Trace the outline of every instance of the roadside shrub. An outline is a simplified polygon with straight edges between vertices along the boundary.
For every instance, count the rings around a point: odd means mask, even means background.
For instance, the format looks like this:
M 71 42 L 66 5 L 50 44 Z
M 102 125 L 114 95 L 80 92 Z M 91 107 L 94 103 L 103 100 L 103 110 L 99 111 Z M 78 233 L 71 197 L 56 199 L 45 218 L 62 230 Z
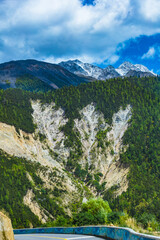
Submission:
M 76 225 L 82 226 L 83 225 L 92 225 L 103 224 L 107 223 L 107 220 L 108 214 L 112 212 L 107 201 L 105 201 L 99 197 L 100 198 L 95 199 L 91 199 L 87 202 L 82 204 L 82 206 L 80 212 L 74 215 L 73 218 L 73 223 Z

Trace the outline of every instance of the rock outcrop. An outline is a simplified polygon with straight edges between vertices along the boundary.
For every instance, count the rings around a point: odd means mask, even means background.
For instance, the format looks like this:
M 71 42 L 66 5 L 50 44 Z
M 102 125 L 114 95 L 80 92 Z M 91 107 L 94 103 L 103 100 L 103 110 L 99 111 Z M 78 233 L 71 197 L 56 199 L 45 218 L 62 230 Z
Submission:
M 0 240 L 14 240 L 14 236 L 12 227 L 11 220 L 5 215 L 1 212 L 0 213 Z

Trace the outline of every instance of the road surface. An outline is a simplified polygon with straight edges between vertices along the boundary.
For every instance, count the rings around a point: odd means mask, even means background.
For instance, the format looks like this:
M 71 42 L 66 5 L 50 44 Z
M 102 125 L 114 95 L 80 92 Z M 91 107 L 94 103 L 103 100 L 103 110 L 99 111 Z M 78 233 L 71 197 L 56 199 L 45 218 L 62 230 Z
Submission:
M 77 235 L 67 234 L 18 234 L 20 235 L 15 235 L 15 240 L 50 240 L 48 239 L 53 240 L 82 240 L 80 239 L 85 240 L 102 240 L 102 238 L 100 238 L 92 236 L 79 235 L 75 234 Z

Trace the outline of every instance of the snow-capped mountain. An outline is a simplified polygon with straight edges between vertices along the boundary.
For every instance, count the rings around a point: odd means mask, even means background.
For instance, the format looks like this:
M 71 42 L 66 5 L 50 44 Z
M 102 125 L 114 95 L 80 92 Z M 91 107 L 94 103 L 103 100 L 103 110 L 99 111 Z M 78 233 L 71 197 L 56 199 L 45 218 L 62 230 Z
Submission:
M 142 76 L 140 77 L 147 76 L 152 76 L 157 75 L 152 72 L 146 67 L 140 64 L 135 64 L 135 65 L 129 62 L 125 62 L 121 64 L 118 68 L 115 69 L 114 67 L 110 65 L 105 68 L 104 69 L 93 65 L 88 63 L 84 63 L 78 60 L 71 60 L 67 61 L 59 63 L 59 65 L 63 67 L 69 71 L 80 76 L 85 76 L 94 78 L 100 80 L 106 80 L 106 79 L 129 76 Z
M 115 69 L 113 66 L 110 65 L 108 66 L 107 67 L 103 69 L 103 74 L 106 79 L 115 78 L 120 76 L 120 75 Z
M 69 71 L 73 73 L 78 75 L 82 75 L 89 76 L 96 79 L 101 80 L 112 78 L 120 76 L 118 72 L 117 72 L 113 66 L 109 66 L 103 69 L 99 67 L 88 63 L 84 63 L 78 60 L 70 60 L 68 61 L 59 63 L 59 65 L 65 68 Z
M 98 79 L 104 79 L 103 73 L 103 69 L 101 68 L 88 63 L 84 63 L 78 60 L 70 60 L 68 61 L 59 63 L 59 65 L 65 68 L 69 71 L 75 74 L 79 75 L 83 75 L 92 77 Z
M 158 74 L 156 74 L 148 69 L 146 66 L 139 64 L 135 64 L 136 67 L 140 69 L 141 72 L 147 72 L 151 73 L 156 76 Z
M 121 76 L 125 76 L 130 70 L 140 71 L 139 70 L 136 66 L 129 62 L 125 62 L 121 64 L 116 70 Z
M 116 70 L 121 76 L 126 76 L 127 73 L 132 70 L 133 71 L 147 73 L 151 73 L 151 75 L 157 75 L 155 74 L 149 70 L 146 66 L 139 64 L 137 64 L 133 65 L 132 63 L 125 61 L 127 62 L 122 63 Z
M 70 60 L 68 61 L 59 63 L 59 65 L 63 67 L 69 71 L 73 73 L 78 74 L 87 75 L 87 72 L 81 67 L 79 63 L 81 61 L 77 60 L 73 60 L 75 61 Z

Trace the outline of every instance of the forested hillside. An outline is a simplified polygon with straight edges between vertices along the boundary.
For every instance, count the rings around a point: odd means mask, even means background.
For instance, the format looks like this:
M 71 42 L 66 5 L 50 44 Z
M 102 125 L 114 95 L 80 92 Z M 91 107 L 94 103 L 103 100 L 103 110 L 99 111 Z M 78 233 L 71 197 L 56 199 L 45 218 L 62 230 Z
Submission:
M 64 142 L 66 148 L 73 148 L 67 161 L 63 163 L 63 167 L 68 174 L 73 174 L 77 182 L 84 182 L 88 189 L 93 190 L 95 195 L 100 195 L 104 200 L 108 201 L 113 212 L 120 212 L 125 211 L 139 222 L 143 223 L 145 228 L 149 222 L 160 223 L 160 118 L 160 79 L 156 77 L 144 78 L 139 79 L 135 77 L 133 78 L 123 78 L 112 79 L 105 81 L 98 81 L 86 84 L 82 84 L 77 87 L 71 86 L 56 90 L 43 93 L 32 93 L 17 89 L 0 90 L 0 121 L 16 127 L 17 132 L 21 129 L 28 133 L 33 133 L 37 127 L 33 121 L 32 115 L 33 111 L 30 99 L 35 100 L 40 99 L 42 105 L 55 102 L 57 110 L 60 106 L 65 112 L 65 118 L 68 119 L 67 123 L 58 130 L 63 132 L 66 138 Z M 115 185 L 108 189 L 105 187 L 105 183 L 101 182 L 102 174 L 95 171 L 94 177 L 92 166 L 83 167 L 79 162 L 83 155 L 82 145 L 79 133 L 75 131 L 74 124 L 74 119 L 81 119 L 80 110 L 92 103 L 94 103 L 96 110 L 103 113 L 106 123 L 112 124 L 112 116 L 122 107 L 124 110 L 128 105 L 131 106 L 132 116 L 129 122 L 129 126 L 123 137 L 123 145 L 127 146 L 126 151 L 121 151 L 119 162 L 123 168 L 129 168 L 128 181 L 129 182 L 127 191 L 118 196 L 115 194 L 120 185 Z M 41 190 L 41 197 L 44 193 L 42 186 L 41 179 L 34 174 L 34 171 L 38 166 L 31 167 L 33 163 L 7 155 L 1 151 L 0 159 L 1 175 L 0 202 L 0 206 L 8 212 L 12 218 L 14 227 L 28 226 L 30 221 L 34 219 L 35 226 L 40 224 L 36 216 L 23 206 L 21 211 L 17 217 L 14 212 L 21 207 L 22 199 L 28 189 L 33 187 L 29 181 L 27 181 L 24 173 L 28 171 Z M 98 143 L 98 147 L 103 150 L 110 144 L 103 141 L 107 131 L 100 129 L 96 136 Z M 52 215 L 56 218 L 58 216 L 67 216 L 67 213 L 58 206 L 56 214 L 53 209 L 57 201 L 48 199 L 50 206 Z M 52 191 L 52 196 L 61 198 L 61 193 L 56 191 Z M 70 211 L 75 212 L 80 209 L 79 205 Z M 72 222 L 72 214 L 70 214 L 70 223 L 76 224 L 75 220 Z M 59 157 L 52 153 L 53 158 L 58 161 Z M 38 199 L 40 198 L 35 189 L 35 193 Z M 14 192 L 11 186 L 14 185 Z M 114 151 L 110 153 L 115 155 Z M 42 140 L 45 136 L 41 136 Z

